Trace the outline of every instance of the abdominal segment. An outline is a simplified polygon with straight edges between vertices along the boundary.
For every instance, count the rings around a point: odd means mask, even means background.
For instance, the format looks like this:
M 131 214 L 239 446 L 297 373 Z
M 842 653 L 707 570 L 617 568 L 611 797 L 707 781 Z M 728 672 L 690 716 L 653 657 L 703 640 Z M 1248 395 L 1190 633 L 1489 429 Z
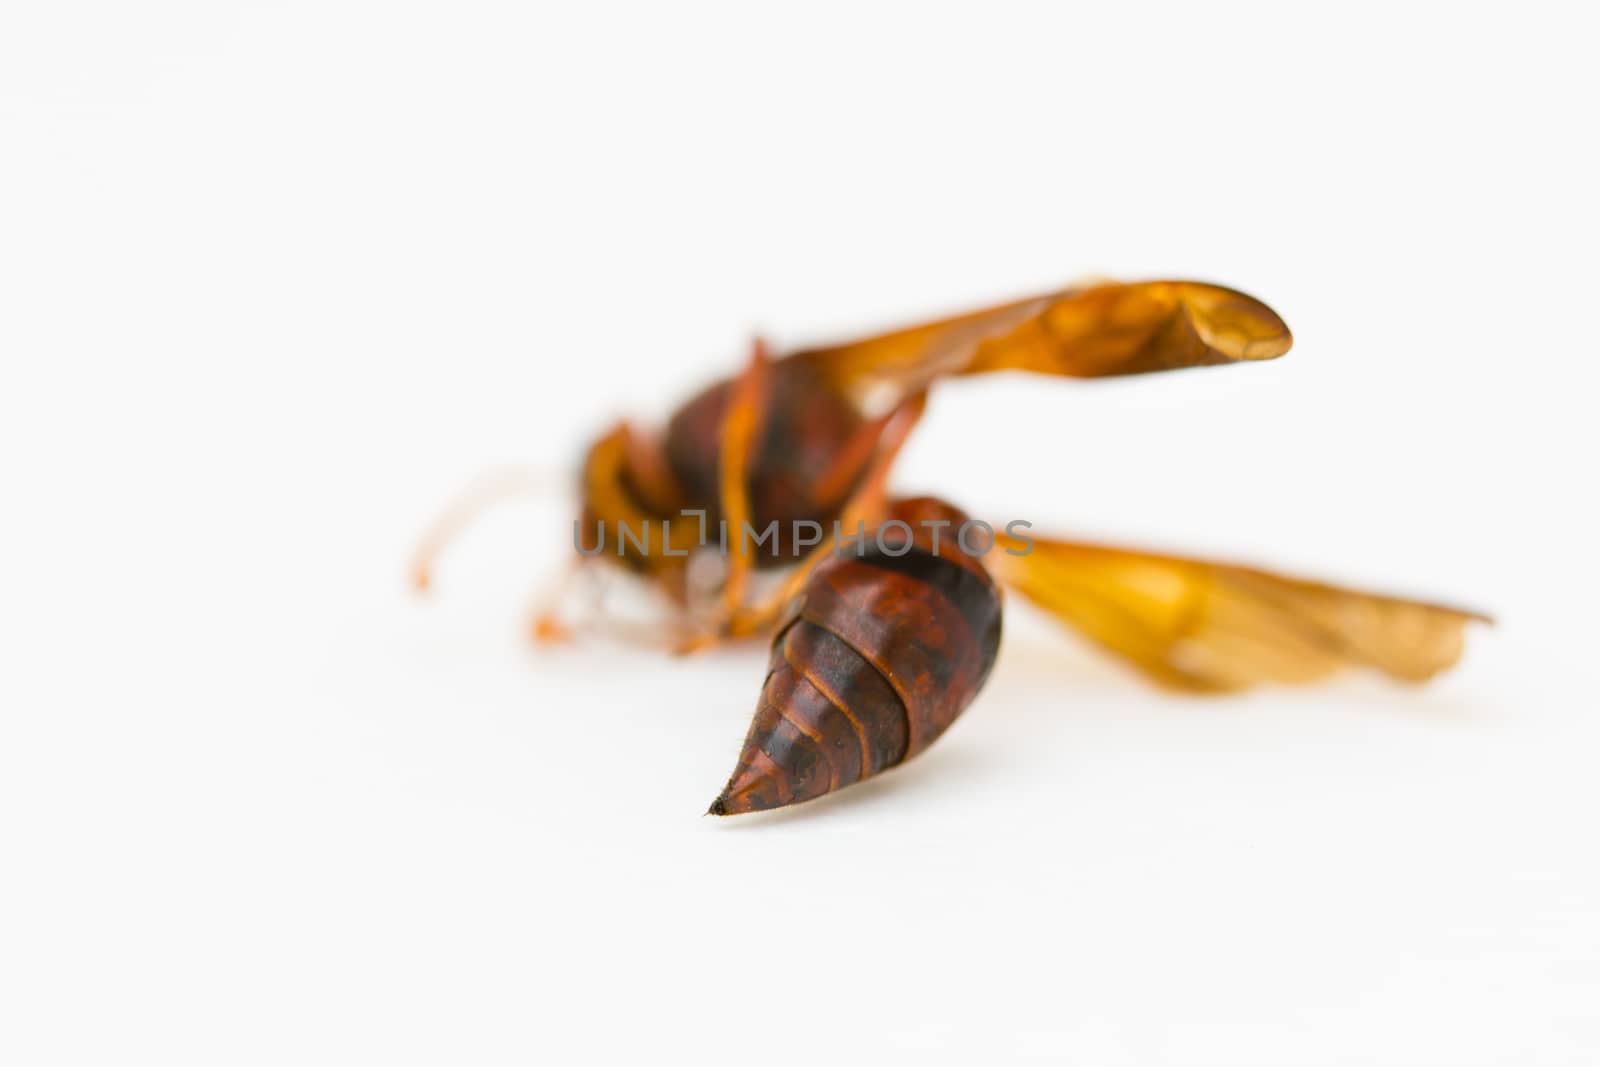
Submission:
M 992 666 L 1000 635 L 1000 599 L 996 588 L 979 566 L 953 561 L 919 546 L 894 557 L 879 553 L 830 559 L 809 578 L 773 642 L 768 674 L 735 771 L 710 812 L 721 815 L 758 811 L 808 801 L 881 772 L 920 752 L 939 737 L 976 695 Z
M 735 814 L 783 806 L 810 799 L 861 780 L 902 761 L 907 749 L 907 721 L 903 704 L 880 672 L 834 634 L 808 621 L 798 618 L 774 641 L 768 676 L 737 766 L 726 789 L 711 809 L 714 814 Z

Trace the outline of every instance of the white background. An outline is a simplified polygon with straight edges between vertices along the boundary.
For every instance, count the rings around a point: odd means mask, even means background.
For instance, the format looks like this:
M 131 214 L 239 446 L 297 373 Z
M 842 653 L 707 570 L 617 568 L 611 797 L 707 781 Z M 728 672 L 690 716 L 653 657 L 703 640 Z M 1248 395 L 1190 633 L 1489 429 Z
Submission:
M 896 1062 L 1591 1064 L 1600 1060 L 1600 952 L 1593 488 L 1596 270 L 1594 24 L 1576 9 L 1398 9 L 836 6 L 331 3 L 99 5 L 10 2 L 0 17 L 0 539 L 0 1059 L 9 1064 Z M 661 418 L 689 391 L 736 366 L 754 329 L 789 347 L 1054 287 L 1086 274 L 1212 278 L 1266 297 L 1295 328 L 1296 350 L 1278 363 L 1106 383 L 976 380 L 940 392 L 896 483 L 1067 533 L 1208 553 L 1484 607 L 1500 616 L 1455 673 L 1420 691 L 1365 678 L 1217 701 L 1165 696 L 1018 608 L 993 680 L 954 732 L 911 765 L 805 809 L 736 821 L 701 816 L 731 769 L 760 685 L 762 652 L 744 648 L 684 662 L 609 644 L 536 652 L 522 638 L 525 604 L 569 544 L 569 503 L 559 496 L 508 503 L 455 546 L 431 603 L 409 597 L 402 572 L 415 538 L 444 502 L 484 469 L 515 462 L 558 473 L 619 413 Z

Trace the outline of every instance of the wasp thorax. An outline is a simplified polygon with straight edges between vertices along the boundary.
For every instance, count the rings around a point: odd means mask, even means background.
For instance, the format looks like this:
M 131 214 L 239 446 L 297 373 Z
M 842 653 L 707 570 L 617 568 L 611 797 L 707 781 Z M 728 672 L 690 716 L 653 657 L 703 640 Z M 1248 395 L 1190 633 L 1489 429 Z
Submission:
M 772 366 L 771 381 L 761 400 L 761 428 L 747 474 L 752 526 L 761 531 L 776 524 L 776 536 L 761 544 L 759 562 L 771 564 L 792 562 L 796 555 L 792 541 L 797 523 L 814 522 L 827 528 L 861 480 L 877 438 L 850 399 L 824 386 L 803 365 L 780 361 Z M 724 381 L 695 396 L 670 419 L 663 440 L 665 463 L 691 506 L 705 509 L 712 524 L 720 521 L 719 493 L 720 435 L 733 385 Z

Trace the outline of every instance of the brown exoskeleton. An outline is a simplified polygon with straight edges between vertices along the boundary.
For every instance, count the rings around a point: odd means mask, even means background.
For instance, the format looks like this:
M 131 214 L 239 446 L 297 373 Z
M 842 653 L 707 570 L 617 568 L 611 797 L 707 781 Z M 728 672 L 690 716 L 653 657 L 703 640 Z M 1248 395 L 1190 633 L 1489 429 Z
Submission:
M 932 386 L 947 378 L 1005 370 L 1089 379 L 1276 358 L 1291 347 L 1289 328 L 1265 304 L 1234 290 L 1197 282 L 1161 281 L 1074 288 L 840 345 L 773 358 L 758 342 L 744 371 L 688 400 L 657 433 L 619 423 L 588 449 L 581 476 L 580 554 L 624 568 L 667 594 L 675 616 L 664 629 L 683 651 L 724 640 L 772 634 L 770 670 L 737 770 L 711 811 L 728 814 L 786 805 L 821 795 L 900 763 L 932 742 L 973 699 L 992 666 L 1000 632 L 1000 588 L 1007 585 L 1163 684 L 1192 691 L 1229 691 L 1263 682 L 1305 682 L 1345 665 L 1369 666 L 1406 681 L 1422 681 L 1457 661 L 1470 612 L 1284 577 L 1246 567 L 1033 537 L 994 536 L 981 559 L 938 531 L 962 527 L 967 516 L 941 500 L 889 498 L 886 477 Z M 712 551 L 726 554 L 720 584 L 707 595 L 690 579 L 691 561 Z M 552 607 L 540 613 L 534 631 L 546 641 L 569 632 Z M 788 566 L 772 590 L 752 593 L 752 573 Z M 415 574 L 424 586 L 441 536 L 426 544 Z

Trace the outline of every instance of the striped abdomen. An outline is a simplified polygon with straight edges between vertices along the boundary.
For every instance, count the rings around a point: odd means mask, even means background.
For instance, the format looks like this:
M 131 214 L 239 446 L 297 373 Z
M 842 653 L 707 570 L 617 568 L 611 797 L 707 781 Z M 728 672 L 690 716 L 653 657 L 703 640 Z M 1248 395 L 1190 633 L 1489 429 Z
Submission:
M 921 499 L 896 506 L 896 515 L 957 515 L 935 548 L 920 526 L 909 544 L 890 544 L 887 553 L 872 545 L 860 559 L 853 554 L 832 557 L 813 572 L 774 638 L 767 678 L 736 771 L 710 811 L 715 814 L 734 814 L 777 807 L 812 799 L 885 770 L 922 751 L 946 730 L 977 694 L 993 664 L 1000 637 L 1001 607 L 998 589 L 978 559 L 961 554 L 953 534 L 965 517 L 947 505 Z

